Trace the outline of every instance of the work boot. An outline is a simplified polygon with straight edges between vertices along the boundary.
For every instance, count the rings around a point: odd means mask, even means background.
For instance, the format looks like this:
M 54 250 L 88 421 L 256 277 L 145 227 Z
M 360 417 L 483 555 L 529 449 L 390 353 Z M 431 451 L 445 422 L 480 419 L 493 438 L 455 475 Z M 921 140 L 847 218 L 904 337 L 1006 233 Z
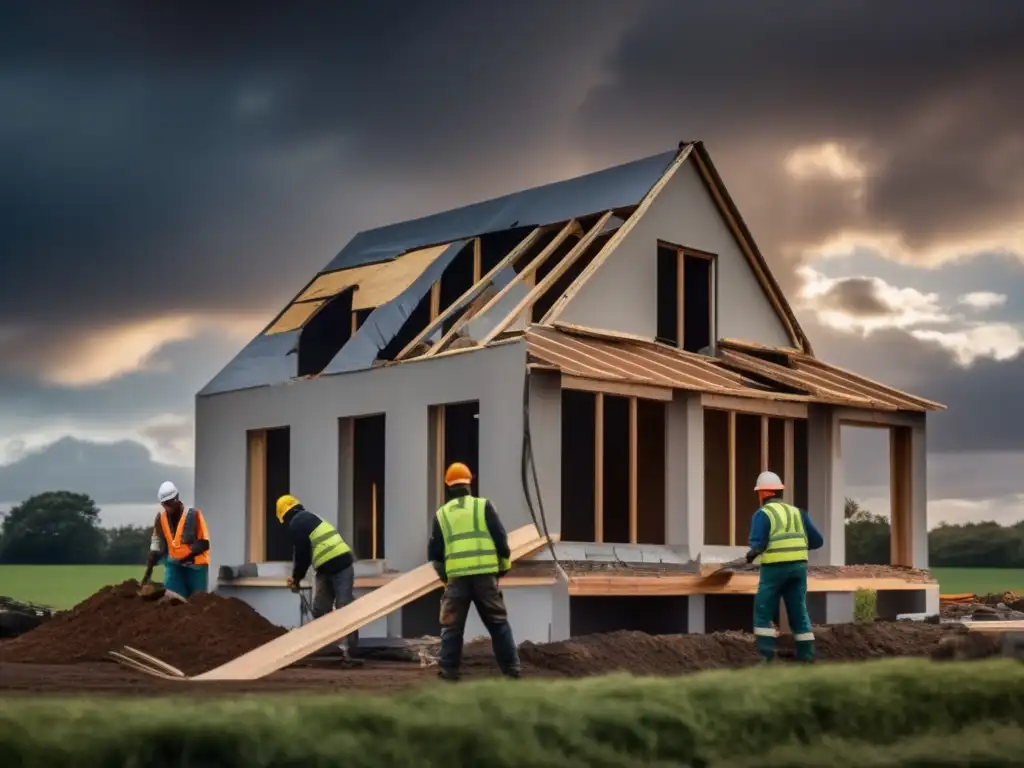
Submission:
M 506 677 L 512 679 L 521 679 L 522 676 L 520 668 L 511 668 L 513 669 L 505 670 L 502 674 Z
M 449 682 L 458 682 L 460 679 L 460 675 L 458 671 L 453 670 L 439 669 L 438 673 L 438 677 L 443 680 Z

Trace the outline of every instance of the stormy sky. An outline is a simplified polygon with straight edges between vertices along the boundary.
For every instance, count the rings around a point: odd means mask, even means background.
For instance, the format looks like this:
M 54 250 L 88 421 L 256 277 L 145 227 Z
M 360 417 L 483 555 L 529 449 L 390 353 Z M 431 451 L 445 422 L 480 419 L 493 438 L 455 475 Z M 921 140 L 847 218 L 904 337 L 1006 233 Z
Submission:
M 1024 376 L 1024 6 L 1007 0 L 768 1 L 656 0 L 487 3 L 468 0 L 263 3 L 117 3 L 6 2 L 0 10 L 0 461 L 0 499 L 59 474 L 69 452 L 106 466 L 112 450 L 139 464 L 139 477 L 192 463 L 192 396 L 357 231 L 673 149 L 680 139 L 703 139 L 821 357 L 950 405 L 930 422 L 929 468 L 932 522 L 977 518 L 1020 519 L 1017 478 L 1024 455 L 1024 409 L 1013 405 Z M 881 434 L 851 434 L 843 448 L 850 491 L 886 512 Z M 95 491 L 101 504 L 150 504 L 115 471 Z M 32 453 L 68 436 L 49 462 Z M 150 450 L 151 458 L 127 445 L 95 444 L 134 440 Z

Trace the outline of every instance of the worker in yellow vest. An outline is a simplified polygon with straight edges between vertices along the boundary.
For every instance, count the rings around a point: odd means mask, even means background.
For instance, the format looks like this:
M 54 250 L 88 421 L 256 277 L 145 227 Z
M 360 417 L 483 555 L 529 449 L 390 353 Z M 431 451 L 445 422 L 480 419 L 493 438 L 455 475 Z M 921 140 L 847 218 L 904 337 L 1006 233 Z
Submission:
M 757 647 L 764 661 L 773 661 L 775 657 L 775 639 L 778 633 L 772 622 L 778 613 L 780 597 L 783 601 L 796 646 L 796 656 L 799 661 L 811 662 L 814 655 L 814 636 L 806 604 L 808 552 L 823 547 L 824 539 L 806 512 L 781 500 L 784 486 L 777 473 L 765 471 L 758 476 L 755 489 L 761 505 L 752 516 L 747 563 L 760 556 L 759 579 L 754 608 L 754 631 Z
M 428 546 L 428 557 L 445 586 L 441 601 L 441 639 L 439 674 L 444 680 L 459 679 L 465 625 L 471 603 L 475 606 L 490 635 L 496 660 L 503 674 L 512 678 L 520 678 L 520 662 L 498 579 L 509 571 L 511 554 L 506 533 L 490 500 L 473 496 L 471 490 L 472 474 L 465 464 L 457 462 L 448 467 L 445 477 L 447 501 L 436 513 Z
M 293 545 L 293 570 L 286 583 L 292 591 L 298 592 L 302 580 L 311 564 L 315 573 L 312 611 L 314 619 L 322 617 L 335 608 L 341 608 L 354 601 L 354 556 L 351 549 L 333 525 L 303 507 L 297 498 L 291 495 L 283 495 L 276 501 L 276 518 L 285 525 Z M 339 647 L 346 659 L 352 661 L 358 650 L 358 632 L 353 632 L 341 640 Z
M 158 499 L 162 507 L 155 519 L 145 573 L 142 582 L 143 587 L 149 584 L 154 567 L 163 560 L 165 568 L 164 586 L 169 590 L 187 599 L 194 594 L 208 590 L 208 575 L 210 559 L 210 540 L 203 513 L 196 507 L 186 508 L 180 498 L 179 491 L 171 481 L 166 481 L 158 488 Z

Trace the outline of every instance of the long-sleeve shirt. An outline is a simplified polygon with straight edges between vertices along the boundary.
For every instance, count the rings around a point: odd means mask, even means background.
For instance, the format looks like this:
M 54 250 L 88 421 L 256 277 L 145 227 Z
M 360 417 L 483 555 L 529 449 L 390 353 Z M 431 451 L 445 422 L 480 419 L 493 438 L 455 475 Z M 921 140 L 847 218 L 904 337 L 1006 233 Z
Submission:
M 293 545 L 293 579 L 297 582 L 301 581 L 312 563 L 312 545 L 310 534 L 323 522 L 320 517 L 306 510 L 300 505 L 288 512 L 284 519 L 290 539 Z M 330 574 L 339 573 L 354 563 L 354 556 L 350 551 L 330 559 L 320 566 L 317 573 Z
M 768 546 L 771 530 L 771 523 L 767 512 L 761 507 L 752 516 L 749 540 L 749 549 L 758 552 L 763 552 Z M 808 513 L 804 510 L 800 510 L 801 517 L 807 537 L 809 550 L 815 550 L 821 548 L 824 543 L 823 536 L 814 524 Z
M 508 560 L 511 556 L 511 552 L 508 542 L 507 534 L 492 503 L 486 500 L 484 516 L 486 527 L 494 543 L 496 552 L 500 560 Z M 428 560 L 432 563 L 440 578 L 446 581 L 445 562 L 445 546 L 442 528 L 435 514 L 433 521 L 431 535 L 428 544 Z M 449 490 L 450 498 L 469 495 L 468 489 Z

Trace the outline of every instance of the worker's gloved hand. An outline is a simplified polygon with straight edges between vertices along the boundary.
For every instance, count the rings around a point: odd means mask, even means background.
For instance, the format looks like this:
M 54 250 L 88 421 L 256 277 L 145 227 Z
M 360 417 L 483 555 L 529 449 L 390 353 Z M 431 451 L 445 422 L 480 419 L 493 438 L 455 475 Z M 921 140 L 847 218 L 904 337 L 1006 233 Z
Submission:
M 286 585 L 292 592 L 297 593 L 300 591 L 300 587 L 299 582 L 295 579 L 293 577 L 289 576 L 286 581 Z
M 745 559 L 748 564 L 752 563 L 754 559 L 756 559 L 761 553 L 755 550 L 751 549 L 745 554 Z

